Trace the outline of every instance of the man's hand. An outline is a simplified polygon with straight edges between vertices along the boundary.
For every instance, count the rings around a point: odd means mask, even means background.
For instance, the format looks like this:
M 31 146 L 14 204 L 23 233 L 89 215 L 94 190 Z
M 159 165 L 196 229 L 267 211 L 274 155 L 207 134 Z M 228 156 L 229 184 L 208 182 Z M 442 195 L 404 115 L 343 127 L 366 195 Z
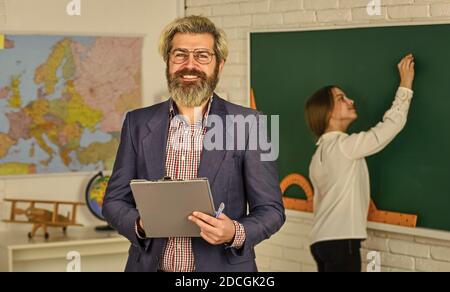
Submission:
M 404 57 L 398 65 L 399 72 L 401 81 L 400 86 L 405 88 L 412 89 L 413 81 L 414 81 L 415 71 L 414 67 L 415 65 L 414 61 L 414 57 L 412 54 L 408 54 L 408 55 Z
M 193 214 L 187 218 L 193 222 L 200 227 L 201 231 L 200 236 L 209 243 L 213 245 L 228 244 L 232 244 L 235 236 L 235 226 L 232 220 L 223 213 L 217 219 L 211 216 L 200 212 L 193 212 Z

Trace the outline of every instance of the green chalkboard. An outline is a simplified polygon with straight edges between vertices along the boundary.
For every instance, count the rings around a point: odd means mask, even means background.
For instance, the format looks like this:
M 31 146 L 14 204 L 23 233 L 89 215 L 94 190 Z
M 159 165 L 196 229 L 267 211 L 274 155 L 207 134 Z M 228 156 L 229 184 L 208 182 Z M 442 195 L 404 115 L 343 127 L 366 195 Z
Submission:
M 280 150 L 279 163 L 280 179 L 293 172 L 308 176 L 308 167 L 316 146 L 314 138 L 308 129 L 304 117 L 304 105 L 309 96 L 322 86 L 335 84 L 342 87 L 349 97 L 355 100 L 360 118 L 350 127 L 349 132 L 367 130 L 381 120 L 384 113 L 391 105 L 399 82 L 397 65 L 401 58 L 409 52 L 415 53 L 416 61 L 415 93 L 406 127 L 385 150 L 367 159 L 370 173 L 372 197 L 379 209 L 418 215 L 418 226 L 436 229 L 450 230 L 450 25 L 422 25 L 418 26 L 407 26 L 283 32 L 251 33 L 251 86 L 254 91 L 258 108 L 267 115 L 280 115 Z M 290 189 L 286 195 L 293 197 L 305 197 L 298 189 Z

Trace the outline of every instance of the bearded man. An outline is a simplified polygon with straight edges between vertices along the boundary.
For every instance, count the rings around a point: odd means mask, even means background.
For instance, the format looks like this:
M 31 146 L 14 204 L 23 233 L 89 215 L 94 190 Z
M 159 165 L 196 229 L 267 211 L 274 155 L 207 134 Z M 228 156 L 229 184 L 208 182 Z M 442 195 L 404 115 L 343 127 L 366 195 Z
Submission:
M 166 74 L 171 98 L 162 103 L 128 113 L 123 124 L 120 144 L 112 176 L 107 189 L 103 207 L 103 213 L 109 224 L 131 242 L 126 271 L 197 272 L 257 272 L 254 247 L 280 229 L 286 219 L 279 186 L 276 161 L 261 161 L 261 148 L 251 149 L 247 145 L 253 145 L 251 130 L 244 129 L 244 149 L 225 147 L 205 147 L 207 134 L 212 127 L 211 120 L 221 120 L 224 126 L 230 117 L 241 116 L 245 117 L 258 116 L 258 112 L 225 101 L 214 93 L 228 55 L 228 48 L 224 32 L 216 27 L 209 19 L 197 15 L 178 19 L 168 25 L 161 35 L 160 52 L 167 65 Z M 209 180 L 216 210 L 221 202 L 225 203 L 225 209 L 218 218 L 199 212 L 194 212 L 187 218 L 199 227 L 201 238 L 147 238 L 129 184 L 132 179 L 158 180 L 164 177 L 180 180 L 188 180 L 201 177 Z M 230 128 L 225 128 L 218 133 L 224 133 L 223 142 L 226 146 Z M 256 123 L 249 125 L 249 129 L 260 129 L 258 119 L 253 119 Z M 152 223 L 146 222 L 150 229 Z

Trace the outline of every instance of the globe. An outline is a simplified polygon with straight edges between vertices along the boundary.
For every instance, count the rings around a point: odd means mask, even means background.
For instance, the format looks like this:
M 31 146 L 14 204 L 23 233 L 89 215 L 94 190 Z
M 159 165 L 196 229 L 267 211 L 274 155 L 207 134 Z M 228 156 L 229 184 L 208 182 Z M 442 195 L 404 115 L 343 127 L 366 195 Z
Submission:
M 103 202 L 110 176 L 104 176 L 102 172 L 98 172 L 95 176 L 91 178 L 86 188 L 86 203 L 91 213 L 97 218 L 102 221 L 106 221 L 102 213 Z M 95 230 L 102 231 L 108 231 L 113 229 L 109 226 L 98 226 Z

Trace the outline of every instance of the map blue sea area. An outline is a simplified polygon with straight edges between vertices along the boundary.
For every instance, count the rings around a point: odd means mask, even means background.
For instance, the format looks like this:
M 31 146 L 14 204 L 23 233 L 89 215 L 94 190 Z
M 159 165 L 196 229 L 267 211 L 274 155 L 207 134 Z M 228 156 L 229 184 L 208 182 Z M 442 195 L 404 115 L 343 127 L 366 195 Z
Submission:
M 119 142 L 121 127 L 125 113 L 141 106 L 141 72 L 143 39 L 139 37 L 79 37 L 24 35 L 7 35 L 3 37 L 3 47 L 0 52 L 0 175 L 22 175 L 26 174 L 108 170 L 112 168 Z

